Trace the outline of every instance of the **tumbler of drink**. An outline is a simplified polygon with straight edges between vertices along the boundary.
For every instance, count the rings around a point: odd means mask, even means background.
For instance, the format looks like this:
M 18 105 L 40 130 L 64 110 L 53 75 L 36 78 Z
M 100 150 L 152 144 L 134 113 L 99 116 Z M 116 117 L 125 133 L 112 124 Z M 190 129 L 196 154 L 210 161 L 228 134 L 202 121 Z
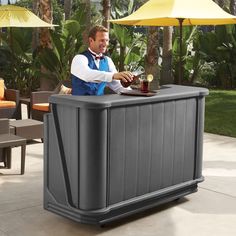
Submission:
M 149 89 L 150 83 L 147 79 L 147 76 L 145 75 L 141 75 L 139 79 L 140 79 L 140 88 L 141 92 L 148 93 Z

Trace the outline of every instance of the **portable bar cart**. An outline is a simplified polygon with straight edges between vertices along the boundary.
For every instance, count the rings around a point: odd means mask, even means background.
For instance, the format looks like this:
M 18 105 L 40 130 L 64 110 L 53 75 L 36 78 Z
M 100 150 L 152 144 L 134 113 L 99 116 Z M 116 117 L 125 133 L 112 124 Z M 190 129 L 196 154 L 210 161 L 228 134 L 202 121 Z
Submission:
M 91 224 L 103 224 L 120 218 L 182 197 L 196 191 L 198 183 L 203 182 L 202 169 L 202 157 L 205 97 L 208 93 L 207 89 L 195 87 L 172 85 L 167 85 L 162 87 L 155 96 L 148 97 L 115 95 L 91 96 L 54 95 L 50 97 L 52 112 L 44 116 L 45 127 L 44 136 L 44 208 L 57 214 L 67 217 L 76 221 Z

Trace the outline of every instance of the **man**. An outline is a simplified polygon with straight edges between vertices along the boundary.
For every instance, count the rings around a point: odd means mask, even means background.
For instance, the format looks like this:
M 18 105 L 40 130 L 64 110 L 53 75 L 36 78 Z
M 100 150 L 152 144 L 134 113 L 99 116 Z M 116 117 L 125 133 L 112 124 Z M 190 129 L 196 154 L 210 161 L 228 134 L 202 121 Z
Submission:
M 72 90 L 72 95 L 104 95 L 104 88 L 107 86 L 117 93 L 121 92 L 124 88 L 120 82 L 125 83 L 131 83 L 133 80 L 133 76 L 131 72 L 127 71 L 121 72 L 117 72 L 114 64 L 110 58 L 103 54 L 107 51 L 107 47 L 109 43 L 109 35 L 108 31 L 105 27 L 101 26 L 95 26 L 90 30 L 89 35 L 89 46 L 88 50 L 82 53 L 75 56 L 72 61 L 71 68 Z

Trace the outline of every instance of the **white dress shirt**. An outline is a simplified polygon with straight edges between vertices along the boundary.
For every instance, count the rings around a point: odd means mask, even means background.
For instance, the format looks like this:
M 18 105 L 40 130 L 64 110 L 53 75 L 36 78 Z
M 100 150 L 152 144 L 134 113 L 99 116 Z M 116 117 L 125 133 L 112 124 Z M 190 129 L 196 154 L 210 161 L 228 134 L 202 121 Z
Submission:
M 113 75 L 117 72 L 116 68 L 111 58 L 107 57 L 108 61 L 109 72 L 102 71 L 91 69 L 88 65 L 88 61 L 87 57 L 81 54 L 78 54 L 73 58 L 71 66 L 71 74 L 72 74 L 77 77 L 86 82 L 93 82 L 97 83 L 102 82 L 107 82 L 107 86 L 115 92 L 118 93 L 125 90 L 131 88 L 124 88 L 121 84 L 119 80 L 112 80 Z M 96 65 L 99 69 L 99 65 L 100 59 L 95 60 L 95 56 L 92 55 L 94 59 Z M 93 52 L 89 49 L 91 52 L 95 54 L 94 52 Z

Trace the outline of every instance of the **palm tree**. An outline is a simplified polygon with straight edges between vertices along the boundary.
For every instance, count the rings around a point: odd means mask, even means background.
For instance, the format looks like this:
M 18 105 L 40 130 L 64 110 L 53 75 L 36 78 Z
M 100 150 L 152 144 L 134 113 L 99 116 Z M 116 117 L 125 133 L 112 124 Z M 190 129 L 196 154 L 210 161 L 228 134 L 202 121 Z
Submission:
M 71 15 L 72 3 L 73 0 L 64 0 L 64 8 L 65 16 L 65 20 L 69 19 L 70 15 Z
M 169 27 L 171 26 L 167 27 L 164 27 L 163 36 L 163 44 L 162 61 L 161 80 L 161 84 L 164 84 L 173 83 L 172 64 L 172 37 L 173 27 Z
M 45 21 L 51 24 L 52 22 L 52 7 L 51 0 L 39 0 L 39 10 L 40 18 Z M 50 48 L 52 47 L 51 42 L 49 29 L 47 28 L 41 28 L 40 31 L 40 47 L 45 48 Z
M 52 23 L 52 7 L 51 0 L 38 0 L 39 8 L 39 14 L 41 19 L 49 23 Z M 52 48 L 50 33 L 48 28 L 41 28 L 39 32 L 39 44 L 40 48 Z M 53 83 L 49 80 L 43 77 L 41 78 L 40 79 L 40 89 L 43 90 L 51 90 L 53 87 Z M 47 72 L 44 66 L 41 67 L 41 72 L 45 73 Z
M 147 74 L 152 74 L 154 78 L 153 82 L 151 84 L 151 89 L 158 89 L 159 85 L 159 83 L 158 79 L 160 76 L 160 72 L 158 64 L 158 57 L 159 59 L 158 50 L 158 27 L 155 27 L 151 26 L 153 27 L 148 27 L 147 44 L 147 54 L 145 60 L 145 70 Z
M 159 87 L 159 82 L 158 78 L 160 78 L 160 70 L 158 64 L 158 57 L 159 59 L 158 48 L 159 44 L 158 39 L 158 27 L 152 26 L 153 27 L 148 27 L 147 38 L 147 53 L 145 59 L 145 70 L 146 74 L 152 74 L 154 78 L 153 82 L 151 84 L 151 89 L 158 89 Z M 137 3 L 142 5 L 149 0 L 142 0 Z
M 38 47 L 39 43 L 39 29 L 37 28 L 33 28 L 32 39 L 32 49 L 34 50 Z M 39 1 L 37 0 L 33 0 L 32 5 L 34 14 L 35 13 L 38 17 L 39 13 Z
M 103 14 L 103 26 L 107 28 L 109 31 L 110 25 L 111 24 L 107 21 L 110 19 L 111 7 L 111 1 L 109 0 L 102 0 Z
M 230 0 L 230 10 L 231 14 L 236 15 L 236 1 L 234 0 Z
M 84 6 L 83 10 L 84 9 L 85 9 L 86 15 L 86 25 L 85 29 L 83 33 L 83 38 L 84 44 L 88 44 L 87 37 L 88 39 L 88 33 L 91 27 L 91 7 L 90 0 L 81 0 L 81 2 Z

